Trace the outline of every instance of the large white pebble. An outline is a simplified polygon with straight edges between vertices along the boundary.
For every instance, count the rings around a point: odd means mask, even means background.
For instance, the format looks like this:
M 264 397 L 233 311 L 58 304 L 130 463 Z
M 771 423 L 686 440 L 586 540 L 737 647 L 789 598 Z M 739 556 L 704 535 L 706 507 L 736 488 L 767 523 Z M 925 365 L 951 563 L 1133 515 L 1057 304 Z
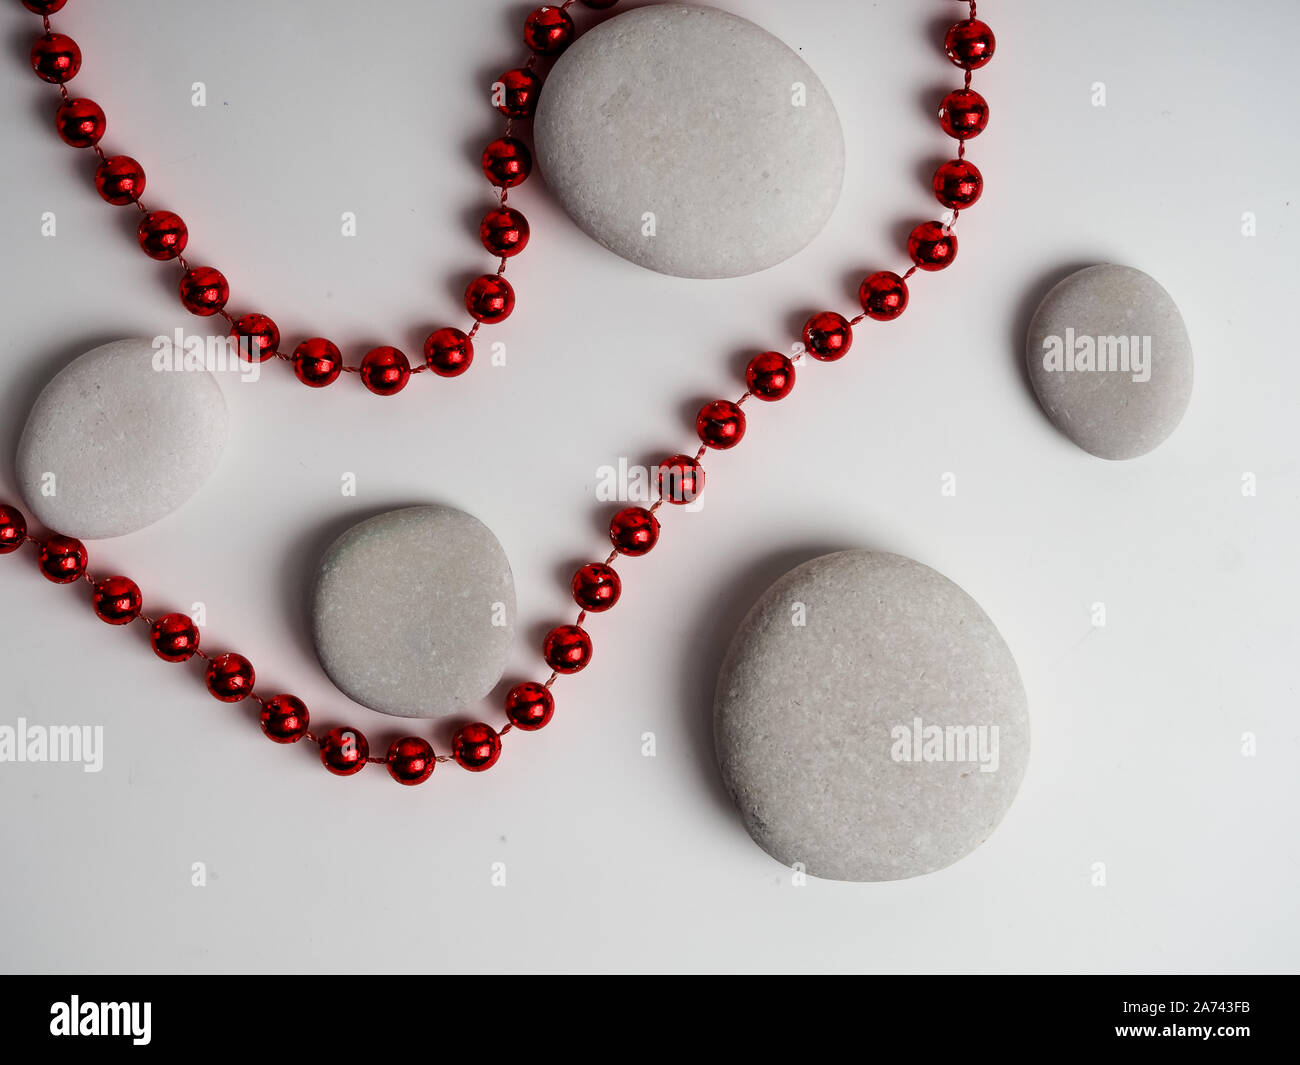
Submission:
M 367 707 L 400 717 L 432 717 L 458 712 L 474 713 L 473 703 L 487 695 L 502 675 L 513 638 L 515 599 L 513 578 L 505 552 L 491 531 L 474 517 L 455 508 L 433 505 L 407 508 L 378 515 L 349 528 L 327 551 L 319 569 L 311 609 L 313 636 L 318 657 L 327 674 L 345 694 Z
M 662 4 L 627 11 L 584 34 L 561 56 L 545 82 L 533 128 L 539 166 L 554 194 L 581 229 L 618 255 L 663 274 L 695 278 L 737 277 L 778 264 L 806 246 L 823 229 L 839 197 L 844 171 L 844 141 L 839 119 L 828 93 L 811 68 L 783 42 L 747 20 L 712 8 Z
M 749 832 L 761 847 L 787 867 L 799 862 L 810 876 L 844 881 L 885 881 L 914 877 L 944 868 L 975 849 L 998 826 L 1019 788 L 1030 750 L 1025 692 L 1014 659 L 993 623 L 969 595 L 935 570 L 902 556 L 868 551 L 846 551 L 817 558 L 789 572 L 768 589 L 741 625 L 721 669 L 715 700 L 715 742 L 724 781 Z
M 18 447 L 16 463 L 19 488 L 36 519 L 53 530 L 85 540 L 127 535 L 157 522 L 187 501 L 214 471 L 224 449 L 228 427 L 227 407 L 219 384 L 209 370 L 156 369 L 154 342 L 146 337 L 112 342 L 85 353 L 61 370 L 42 391 L 30 413 Z

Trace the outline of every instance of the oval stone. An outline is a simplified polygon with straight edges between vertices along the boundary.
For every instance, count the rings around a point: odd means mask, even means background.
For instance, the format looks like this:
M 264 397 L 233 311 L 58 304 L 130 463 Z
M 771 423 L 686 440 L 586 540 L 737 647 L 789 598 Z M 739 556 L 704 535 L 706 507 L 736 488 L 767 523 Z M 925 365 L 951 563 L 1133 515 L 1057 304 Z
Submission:
M 533 130 L 539 166 L 555 196 L 580 228 L 616 254 L 655 271 L 682 278 L 741 277 L 782 262 L 806 246 L 822 230 L 839 198 L 844 172 L 844 142 L 838 115 L 823 85 L 808 65 L 781 41 L 749 21 L 715 9 L 674 4 L 659 4 L 622 13 L 582 35 L 560 58 L 545 81 Z
M 167 360 L 156 366 L 154 340 L 135 337 L 110 343 L 86 352 L 62 369 L 41 392 L 29 415 L 18 446 L 16 468 L 19 489 L 35 517 L 47 527 L 80 539 L 100 539 L 133 533 L 156 522 L 188 501 L 215 469 L 223 452 L 228 429 L 227 407 L 220 385 L 209 370 L 173 368 Z
M 1048 293 L 1033 316 L 1028 332 L 1026 356 L 1030 380 L 1043 410 L 1064 435 L 1087 452 L 1105 459 L 1131 459 L 1150 452 L 1174 432 L 1189 405 L 1193 381 L 1193 351 L 1183 319 L 1170 294 L 1149 275 L 1128 266 L 1104 264 L 1083 269 L 1062 280 Z
M 823 556 L 795 568 L 768 589 L 741 624 L 721 668 L 715 699 L 715 743 L 723 778 L 749 833 L 762 848 L 784 865 L 802 864 L 810 876 L 843 881 L 896 881 L 942 869 L 969 853 L 993 832 L 1009 808 L 1024 773 L 1030 750 L 1025 692 L 1014 659 L 993 623 L 969 595 L 941 574 L 915 561 L 892 554 L 855 550 Z
M 406 508 L 378 515 L 349 528 L 325 553 L 316 578 L 311 609 L 313 638 L 319 661 L 336 686 L 361 705 L 400 717 L 432 717 L 468 710 L 500 680 L 512 642 L 516 608 L 513 577 L 505 552 L 491 531 L 473 516 L 451 507 L 432 505 Z

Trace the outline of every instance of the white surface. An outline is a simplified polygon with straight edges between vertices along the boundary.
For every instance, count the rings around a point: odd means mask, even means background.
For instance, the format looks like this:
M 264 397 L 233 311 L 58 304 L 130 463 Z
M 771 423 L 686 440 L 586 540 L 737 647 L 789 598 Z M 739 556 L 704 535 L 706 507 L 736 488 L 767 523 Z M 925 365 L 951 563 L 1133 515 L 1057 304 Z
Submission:
M 808 369 L 790 400 L 755 412 L 743 446 L 713 460 L 700 514 L 669 514 L 660 548 L 627 566 L 623 602 L 592 625 L 597 657 L 588 672 L 559 683 L 557 719 L 538 735 L 509 737 L 500 766 L 481 776 L 442 769 L 421 789 L 400 789 L 380 770 L 342 781 L 205 694 L 197 670 L 158 662 L 139 637 L 98 623 L 78 590 L 48 584 L 28 556 L 3 557 L 5 723 L 103 724 L 106 764 L 98 775 L 67 765 L 0 765 L 2 965 L 17 970 L 1158 970 L 1297 969 L 1296 525 L 1296 190 L 1300 145 L 1284 124 L 1300 12 L 1292 2 L 985 2 L 999 56 L 977 79 L 994 119 L 972 148 L 989 190 L 961 224 L 962 256 L 949 273 L 918 279 L 903 320 L 862 330 L 848 359 Z M 663 278 L 616 259 L 576 232 L 534 182 L 510 198 L 533 222 L 534 243 L 510 268 L 521 298 L 514 318 L 489 334 L 509 346 L 506 368 L 483 361 L 460 381 L 417 380 L 396 400 L 370 396 L 352 379 L 313 393 L 283 371 L 226 387 L 234 435 L 220 469 L 198 497 L 154 528 L 95 550 L 92 565 L 136 576 L 152 602 L 207 605 L 205 641 L 249 654 L 260 682 L 300 694 L 324 721 L 356 723 L 381 748 L 395 723 L 346 703 L 314 664 L 304 619 L 309 577 L 321 549 L 357 518 L 408 502 L 446 501 L 480 516 L 500 537 L 517 576 L 522 637 L 507 676 L 537 669 L 540 630 L 572 612 L 566 588 L 573 562 L 603 555 L 610 504 L 596 501 L 597 467 L 687 449 L 699 399 L 732 394 L 747 354 L 787 343 L 809 309 L 848 308 L 864 271 L 898 265 L 905 229 L 936 210 L 924 181 L 949 148 L 931 112 L 960 75 L 938 52 L 939 24 L 963 5 L 757 0 L 733 7 L 802 51 L 831 92 L 850 136 L 845 193 L 826 233 L 792 261 L 758 277 L 711 283 Z M 77 89 L 106 106 L 110 147 L 143 161 L 151 205 L 178 210 L 192 226 L 192 259 L 227 271 L 238 307 L 271 312 L 288 336 L 330 335 L 354 356 L 379 341 L 414 351 L 429 325 L 459 320 L 458 292 L 487 261 L 473 230 L 490 200 L 474 159 L 499 126 L 486 104 L 489 80 L 520 59 L 521 4 L 227 3 L 215 19 L 188 3 L 74 3 L 58 19 L 87 52 Z M 775 576 L 814 554 L 854 545 L 902 552 L 940 570 L 969 590 L 1003 631 L 1026 680 L 1035 746 L 1020 796 L 991 842 L 945 872 L 898 884 L 801 886 L 750 841 L 725 799 L 711 753 L 709 711 L 718 660 L 743 612 Z M 57 94 L 25 69 L 34 17 L 4 6 L 3 113 L 3 437 L 9 454 L 35 392 L 67 358 L 107 339 L 195 326 L 175 301 L 175 275 L 133 247 L 134 212 L 97 201 L 87 157 L 63 146 L 48 127 Z M 1184 425 L 1152 455 L 1120 465 L 1087 457 L 1047 423 L 1023 380 L 1023 329 L 1041 293 L 1070 268 L 1109 259 L 1149 271 L 1179 300 L 1195 345 L 1198 382 Z M 341 914 L 370 931 L 358 939 L 334 935 Z M 358 213 L 358 236 L 340 237 L 341 212 Z M 57 212 L 58 237 L 39 236 L 43 211 Z M 207 863 L 207 887 L 190 887 L 192 862 Z M 1258 236 L 1239 235 L 1245 211 L 1258 213 Z M 358 497 L 340 496 L 342 473 L 357 474 Z M 208 107 L 189 104 L 197 80 L 208 83 Z M 1256 758 L 1238 753 L 1245 731 L 1259 737 Z M 1094 862 L 1105 862 L 1108 887 L 1089 886 Z M 943 473 L 957 474 L 958 496 L 940 495 Z M 1107 604 L 1107 628 L 1089 622 L 1096 601 Z

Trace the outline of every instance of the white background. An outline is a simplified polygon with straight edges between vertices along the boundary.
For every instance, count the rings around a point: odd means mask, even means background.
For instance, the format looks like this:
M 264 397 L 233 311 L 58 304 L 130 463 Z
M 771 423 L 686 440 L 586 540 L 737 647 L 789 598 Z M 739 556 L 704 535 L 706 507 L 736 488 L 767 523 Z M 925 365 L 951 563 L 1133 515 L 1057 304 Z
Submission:
M 1297 352 L 1291 325 L 1300 288 L 1295 201 L 1300 148 L 1290 121 L 1300 10 L 1293 2 L 986 2 L 999 55 L 978 77 L 993 123 L 972 148 L 988 191 L 961 223 L 961 257 L 948 273 L 918 279 L 903 320 L 860 330 L 851 358 L 807 369 L 790 401 L 754 412 L 744 445 L 712 460 L 701 514 L 669 513 L 659 549 L 626 565 L 624 602 L 592 625 L 597 657 L 587 673 L 559 682 L 557 719 L 539 734 L 510 736 L 499 767 L 476 776 L 445 766 L 421 789 L 399 789 L 378 766 L 348 780 L 326 774 L 306 748 L 267 743 L 248 714 L 207 697 L 198 670 L 158 662 L 137 627 L 114 631 L 93 618 L 82 590 L 46 583 L 27 552 L 3 558 L 2 723 L 103 724 L 107 759 L 99 775 L 66 765 L 0 764 L 0 966 L 21 971 L 705 970 L 1074 971 L 1296 970 L 1299 955 L 1296 684 Z M 806 252 L 761 276 L 713 283 L 659 277 L 614 258 L 573 228 L 535 179 L 512 198 L 533 222 L 533 245 L 510 267 L 520 306 L 491 336 L 507 343 L 507 362 L 449 382 L 421 376 L 396 400 L 369 396 L 352 377 L 313 393 L 277 363 L 256 386 L 224 379 L 235 434 L 218 472 L 193 501 L 144 533 L 91 546 L 93 571 L 132 574 L 156 609 L 207 603 L 206 646 L 249 654 L 262 688 L 306 698 L 317 724 L 355 723 L 381 752 L 403 725 L 348 703 L 318 670 L 303 622 L 309 575 L 324 546 L 351 522 L 397 505 L 443 500 L 484 519 L 506 547 L 518 581 L 521 635 L 506 681 L 539 674 L 539 634 L 573 612 L 565 587 L 574 564 L 607 553 L 597 467 L 692 449 L 691 415 L 703 399 L 733 394 L 747 354 L 788 344 L 809 310 L 852 307 L 861 276 L 902 262 L 906 228 L 937 213 L 926 179 L 951 146 L 932 117 L 938 96 L 961 80 L 938 44 L 962 3 L 737 0 L 729 5 L 799 49 L 831 90 L 847 133 L 847 186 L 829 228 Z M 415 351 L 431 326 L 461 322 L 464 280 L 489 266 L 474 230 L 491 199 L 475 160 L 499 125 L 485 98 L 493 76 L 522 60 L 519 2 L 228 3 L 70 2 L 56 22 L 86 53 L 75 87 L 109 112 L 107 148 L 142 160 L 150 206 L 178 210 L 191 226 L 191 259 L 226 271 L 234 309 L 270 312 L 289 339 L 329 335 L 354 359 L 376 342 Z M 898 551 L 934 566 L 967 589 L 1002 628 L 1029 690 L 1034 752 L 1020 795 L 995 836 L 952 869 L 877 886 L 813 881 L 803 887 L 749 840 L 722 791 L 711 746 L 711 691 L 722 652 L 744 612 L 776 576 L 813 555 L 855 545 Z M 66 148 L 51 131 L 57 92 L 33 78 L 24 58 L 40 21 L 6 3 L 0 80 L 3 294 L 0 497 L 15 500 L 10 456 L 32 399 L 60 365 L 102 341 L 198 326 L 175 301 L 176 271 L 138 253 L 134 209 L 106 207 L 93 193 L 91 155 Z M 1043 418 L 1019 369 L 1027 316 L 1045 289 L 1074 267 L 1117 261 L 1151 272 L 1179 301 L 1196 348 L 1196 388 L 1184 424 L 1160 450 L 1134 462 L 1106 463 L 1075 449 Z M 340 236 L 341 212 L 357 212 L 358 236 Z M 358 498 L 340 496 L 342 473 L 357 474 Z M 57 213 L 57 238 L 39 235 L 44 211 Z M 190 106 L 193 82 L 207 83 L 207 107 Z M 193 862 L 207 863 L 207 887 L 190 886 Z M 957 498 L 939 495 L 944 472 L 957 474 Z M 1107 627 L 1091 627 L 1092 603 L 1106 603 Z M 1258 214 L 1258 236 L 1241 236 L 1246 211 Z M 1258 736 L 1257 757 L 1241 756 L 1244 732 Z M 502 722 L 498 701 L 471 714 Z

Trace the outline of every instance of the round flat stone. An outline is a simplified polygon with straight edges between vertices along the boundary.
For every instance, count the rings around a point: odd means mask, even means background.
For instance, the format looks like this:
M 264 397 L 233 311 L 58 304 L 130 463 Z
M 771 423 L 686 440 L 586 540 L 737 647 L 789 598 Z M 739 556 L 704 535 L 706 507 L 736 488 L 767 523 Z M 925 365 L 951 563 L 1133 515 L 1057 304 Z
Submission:
M 784 865 L 802 864 L 808 875 L 839 881 L 883 881 L 909 878 L 942 869 L 971 852 L 992 833 L 1007 811 L 1021 782 L 1030 750 L 1026 697 L 1014 659 L 994 625 L 972 598 L 944 576 L 913 560 L 886 553 L 846 551 L 817 558 L 789 572 L 766 591 L 743 622 L 722 665 L 716 692 L 714 723 L 716 750 L 725 783 L 753 840 Z
M 513 577 L 504 550 L 490 530 L 473 516 L 447 506 L 420 506 L 384 513 L 353 526 L 333 543 L 322 560 L 313 592 L 311 611 L 313 637 L 319 660 L 332 681 L 348 696 L 367 707 L 400 717 L 433 717 L 473 709 L 473 703 L 487 695 L 501 677 L 513 637 L 515 602 Z
M 1026 358 L 1031 383 L 1046 414 L 1065 436 L 1089 453 L 1105 459 L 1131 459 L 1150 452 L 1171 435 L 1181 421 L 1190 400 L 1193 381 L 1193 351 L 1182 316 L 1168 292 L 1149 275 L 1127 266 L 1104 264 L 1083 269 L 1062 280 L 1046 296 L 1033 316 L 1028 332 Z
M 147 527 L 178 508 L 196 492 L 219 463 L 228 431 L 227 407 L 219 383 L 207 369 L 161 369 L 155 366 L 155 345 L 150 338 L 124 339 L 93 349 L 64 367 L 41 392 L 29 415 L 18 446 L 16 468 L 19 489 L 35 517 L 52 530 L 86 540 L 126 535 Z
M 659 4 L 627 11 L 585 33 L 562 55 L 545 81 L 533 127 L 539 166 L 554 194 L 579 227 L 616 254 L 655 271 L 680 277 L 717 278 L 747 275 L 784 261 L 806 246 L 823 229 L 839 197 L 844 171 L 844 138 L 833 103 L 812 69 L 784 43 L 749 21 L 715 9 L 674 4 Z

